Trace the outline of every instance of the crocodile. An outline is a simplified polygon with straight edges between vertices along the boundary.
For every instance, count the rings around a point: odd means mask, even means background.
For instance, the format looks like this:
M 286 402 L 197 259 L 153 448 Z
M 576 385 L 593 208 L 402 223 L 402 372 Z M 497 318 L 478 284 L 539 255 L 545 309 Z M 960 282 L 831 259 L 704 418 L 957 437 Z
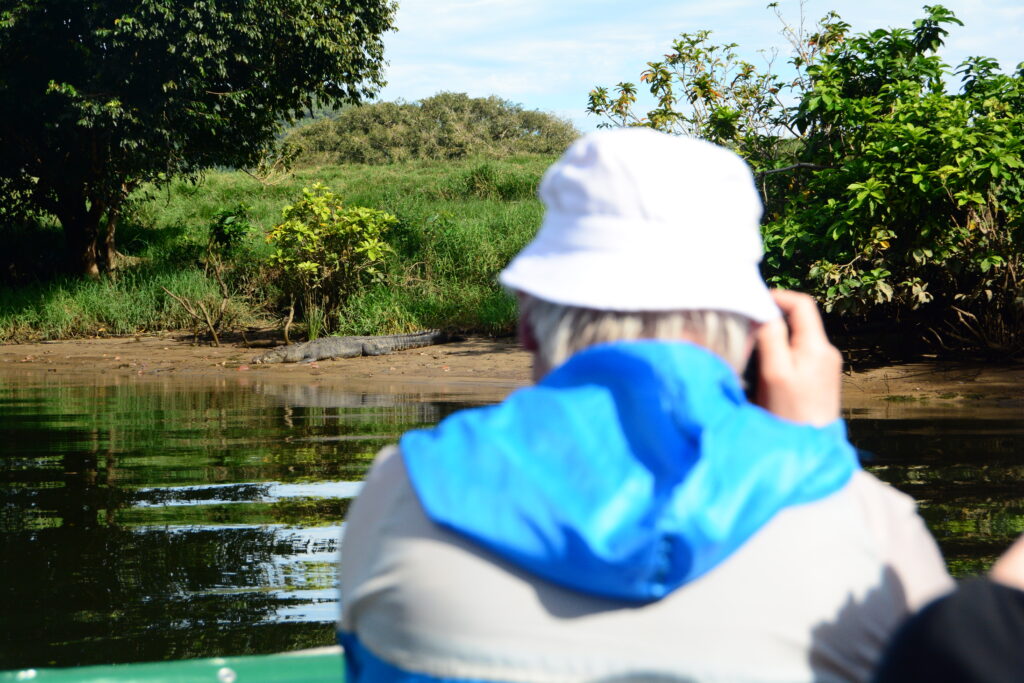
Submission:
M 453 337 L 445 332 L 437 330 L 429 330 L 413 333 L 376 336 L 358 336 L 324 337 L 305 342 L 278 347 L 253 358 L 251 362 L 255 364 L 276 363 L 312 362 L 317 360 L 382 355 L 405 349 L 421 347 L 453 341 Z

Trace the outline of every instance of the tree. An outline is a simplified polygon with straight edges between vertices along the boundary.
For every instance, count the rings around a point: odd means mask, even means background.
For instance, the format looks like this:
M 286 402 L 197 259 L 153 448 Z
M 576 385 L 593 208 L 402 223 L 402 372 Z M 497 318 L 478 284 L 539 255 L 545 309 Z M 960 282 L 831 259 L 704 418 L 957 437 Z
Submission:
M 804 282 L 816 292 L 827 308 L 842 313 L 892 318 L 923 311 L 931 321 L 945 322 L 949 335 L 1007 353 L 1024 350 L 1024 190 L 1024 63 L 1012 75 L 1001 73 L 995 59 L 972 57 L 958 67 L 959 89 L 946 84 L 949 69 L 934 52 L 941 46 L 949 25 L 962 23 L 942 6 L 928 6 L 911 29 L 893 28 L 846 36 L 839 46 L 808 69 L 808 87 L 792 112 L 793 123 L 804 136 L 797 158 L 811 170 L 793 179 L 784 210 L 765 226 L 770 277 Z
M 590 94 L 590 111 L 617 125 L 640 125 L 700 136 L 734 148 L 751 162 L 764 195 L 765 274 L 770 283 L 813 292 L 830 312 L 858 319 L 915 319 L 926 323 L 941 343 L 947 338 L 1008 353 L 1024 351 L 1024 143 L 1024 62 L 1011 74 L 1002 73 L 996 60 L 973 56 L 954 70 L 960 87 L 947 83 L 951 71 L 938 55 L 949 25 L 963 25 L 949 10 L 935 4 L 910 28 L 880 29 L 857 35 L 834 13 L 827 14 L 812 31 L 784 27 L 794 49 L 790 61 L 796 72 L 788 81 L 770 73 L 762 74 L 735 56 L 734 45 L 711 46 L 706 32 L 681 37 L 663 62 L 651 62 L 642 77 L 659 104 L 645 115 L 634 113 L 636 86 L 621 82 L 614 91 L 599 87 Z M 790 103 L 776 95 L 787 88 L 793 93 Z
M 786 119 L 777 94 L 784 85 L 773 74 L 761 72 L 751 63 L 738 57 L 735 43 L 718 45 L 711 42 L 711 31 L 702 30 L 694 33 L 682 33 L 661 61 L 650 62 L 640 78 L 655 99 L 656 106 L 644 114 L 635 111 L 638 87 L 631 82 L 621 82 L 611 91 L 606 87 L 597 87 L 590 92 L 587 111 L 607 119 L 600 126 L 648 126 L 664 132 L 694 136 L 734 148 L 753 163 L 764 163 L 778 147 L 777 141 L 786 131 Z
M 4 203 L 19 200 L 57 217 L 63 226 L 73 269 L 93 277 L 113 266 L 115 226 L 130 193 L 144 183 L 162 184 L 175 176 L 192 176 L 213 165 L 244 166 L 255 163 L 272 143 L 282 121 L 291 122 L 315 103 L 328 106 L 359 102 L 382 85 L 382 33 L 393 28 L 394 0 L 97 0 L 74 2 L 59 0 L 0 0 L 0 186 Z

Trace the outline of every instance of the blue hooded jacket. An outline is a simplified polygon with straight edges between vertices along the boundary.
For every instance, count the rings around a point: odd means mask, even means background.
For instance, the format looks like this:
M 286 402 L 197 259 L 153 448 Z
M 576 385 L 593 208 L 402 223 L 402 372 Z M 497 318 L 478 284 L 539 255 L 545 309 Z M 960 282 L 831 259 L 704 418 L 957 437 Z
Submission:
M 785 421 L 748 402 L 732 369 L 713 353 L 690 343 L 643 341 L 601 345 L 577 354 L 535 386 L 517 391 L 499 405 L 455 413 L 435 428 L 409 432 L 399 442 L 412 486 L 429 518 L 519 566 L 559 585 L 594 595 L 636 602 L 656 600 L 715 568 L 784 507 L 815 501 L 841 489 L 859 465 L 840 419 L 822 429 Z

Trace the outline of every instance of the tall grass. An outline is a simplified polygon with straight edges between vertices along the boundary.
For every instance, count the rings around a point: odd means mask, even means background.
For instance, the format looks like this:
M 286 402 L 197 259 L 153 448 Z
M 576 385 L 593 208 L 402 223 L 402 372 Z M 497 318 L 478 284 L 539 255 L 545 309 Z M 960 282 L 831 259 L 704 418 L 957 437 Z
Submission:
M 218 297 L 215 286 L 198 270 L 135 274 L 131 272 L 97 281 L 61 279 L 18 287 L 0 287 L 0 337 L 5 341 L 64 338 L 101 334 L 124 335 L 155 330 L 190 328 L 190 318 L 162 291 L 161 286 L 196 300 L 212 301 Z
M 0 341 L 132 333 L 165 329 L 192 329 L 193 321 L 163 289 L 192 300 L 219 306 L 220 288 L 203 263 L 211 220 L 218 211 L 244 203 L 259 230 L 248 237 L 226 264 L 225 278 L 230 288 L 229 315 L 231 325 L 272 325 L 283 320 L 287 307 L 273 281 L 265 235 L 280 218 L 282 208 L 297 197 L 303 188 L 321 181 L 350 203 L 389 211 L 400 220 L 386 236 L 394 251 L 387 265 L 387 278 L 352 297 L 340 315 L 338 330 L 351 334 L 381 334 L 436 327 L 466 332 L 509 333 L 514 329 L 515 303 L 497 284 L 496 275 L 535 233 L 543 213 L 535 194 L 539 179 L 554 157 L 526 156 L 502 160 L 424 161 L 378 166 L 352 165 L 302 169 L 278 184 L 266 185 L 241 172 L 210 172 L 198 185 L 180 181 L 160 190 L 140 193 L 118 231 L 118 248 L 127 258 L 117 271 L 96 281 L 34 275 L 0 286 Z M 53 249 L 60 234 L 50 222 L 25 234 L 39 243 L 24 242 L 19 268 Z

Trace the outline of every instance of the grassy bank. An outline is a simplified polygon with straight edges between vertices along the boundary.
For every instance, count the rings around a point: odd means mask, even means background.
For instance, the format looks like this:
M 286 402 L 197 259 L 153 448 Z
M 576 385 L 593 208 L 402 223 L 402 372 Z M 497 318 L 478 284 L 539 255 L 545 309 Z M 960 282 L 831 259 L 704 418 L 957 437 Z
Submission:
M 349 301 L 336 324 L 340 333 L 375 334 L 438 327 L 468 332 L 509 333 L 514 326 L 515 302 L 496 285 L 495 275 L 534 234 L 543 212 L 535 196 L 536 184 L 553 157 L 531 156 L 498 161 L 414 162 L 376 166 L 350 165 L 302 169 L 274 183 L 263 183 L 241 172 L 211 172 L 200 184 L 177 182 L 148 196 L 140 195 L 118 229 L 118 248 L 126 257 L 116 272 L 97 281 L 46 277 L 56 266 L 64 237 L 53 223 L 7 227 L 12 248 L 8 255 L 7 282 L 0 286 L 0 342 L 108 334 L 128 334 L 167 329 L 192 329 L 194 321 L 165 289 L 194 303 L 203 302 L 209 311 L 219 311 L 223 299 L 218 281 L 205 263 L 211 221 L 218 212 L 245 203 L 255 227 L 225 263 L 224 281 L 229 293 L 223 325 L 225 329 L 280 324 L 287 307 L 268 261 L 271 249 L 264 236 L 280 218 L 281 210 L 305 188 L 320 181 L 342 196 L 346 203 L 386 210 L 399 219 L 386 237 L 394 252 L 388 259 L 384 281 L 365 288 Z

